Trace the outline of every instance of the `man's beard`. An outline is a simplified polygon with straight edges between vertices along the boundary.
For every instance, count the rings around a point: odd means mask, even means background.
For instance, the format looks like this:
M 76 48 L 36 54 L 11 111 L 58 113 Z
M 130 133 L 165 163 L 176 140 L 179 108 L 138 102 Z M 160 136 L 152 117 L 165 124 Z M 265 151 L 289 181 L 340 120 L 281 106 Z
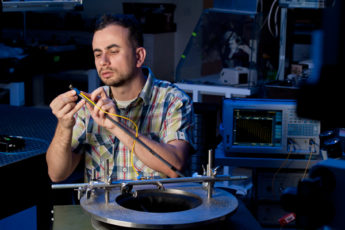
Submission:
M 127 83 L 129 79 L 127 78 L 123 78 L 115 80 L 111 79 L 105 80 L 102 79 L 102 81 L 105 85 L 115 87 L 120 87 L 126 84 L 126 81 Z
M 133 77 L 134 76 L 133 72 L 132 72 L 125 74 L 120 74 L 116 71 L 111 69 L 107 69 L 107 70 L 111 70 L 115 75 L 117 75 L 116 79 L 103 79 L 101 78 L 102 81 L 105 85 L 113 87 L 120 87 L 124 85 L 130 81 Z M 101 77 L 101 73 L 99 73 L 100 75 Z

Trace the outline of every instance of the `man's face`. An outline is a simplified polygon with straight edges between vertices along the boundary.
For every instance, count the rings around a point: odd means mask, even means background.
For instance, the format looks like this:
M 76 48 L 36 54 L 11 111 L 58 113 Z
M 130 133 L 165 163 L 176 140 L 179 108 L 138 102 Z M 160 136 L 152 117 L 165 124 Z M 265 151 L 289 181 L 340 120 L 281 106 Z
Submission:
M 129 29 L 116 25 L 109 25 L 103 29 L 96 31 L 94 35 L 92 44 L 95 61 L 96 68 L 99 75 L 104 84 L 117 87 L 126 84 L 134 75 L 135 70 L 136 66 L 136 52 L 129 39 Z

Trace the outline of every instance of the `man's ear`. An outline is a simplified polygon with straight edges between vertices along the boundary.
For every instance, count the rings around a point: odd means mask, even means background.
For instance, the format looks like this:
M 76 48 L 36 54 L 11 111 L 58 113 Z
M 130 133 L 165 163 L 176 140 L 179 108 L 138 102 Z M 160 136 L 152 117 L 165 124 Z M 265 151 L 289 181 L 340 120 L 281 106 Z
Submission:
M 137 48 L 136 49 L 136 57 L 137 61 L 136 65 L 138 68 L 142 66 L 145 60 L 146 56 L 146 49 L 143 47 L 139 47 Z

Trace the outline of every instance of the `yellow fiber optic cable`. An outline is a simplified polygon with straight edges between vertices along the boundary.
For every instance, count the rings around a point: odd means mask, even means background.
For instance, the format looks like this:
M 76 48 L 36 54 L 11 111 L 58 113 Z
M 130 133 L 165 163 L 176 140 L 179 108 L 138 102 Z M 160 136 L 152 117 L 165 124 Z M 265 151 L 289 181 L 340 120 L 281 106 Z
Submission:
M 166 160 L 163 158 L 153 150 L 139 138 L 138 137 L 138 128 L 136 124 L 131 120 L 125 117 L 115 114 L 113 114 L 106 112 L 100 108 L 93 102 L 84 94 L 77 89 L 70 85 L 69 87 L 76 92 L 78 96 L 82 97 L 85 101 L 93 106 L 95 106 L 99 109 L 105 113 L 105 117 L 109 119 L 111 121 L 117 126 L 131 137 L 134 139 L 131 155 L 131 160 L 134 171 L 138 174 L 138 173 L 133 163 L 133 158 L 134 146 L 137 141 L 142 147 L 143 147 L 150 153 L 167 166 L 176 173 L 179 177 L 184 177 L 184 175 L 171 164 Z M 109 115 L 115 116 L 128 120 L 134 124 L 136 129 L 136 135 L 132 134 L 129 130 L 121 125 L 116 121 L 112 119 Z
M 312 151 L 310 151 L 309 158 L 305 169 L 304 172 L 302 179 L 303 180 L 305 178 L 307 171 L 309 167 L 310 162 L 312 155 Z
M 91 103 L 93 105 L 103 112 L 109 115 L 114 116 L 121 118 L 122 118 L 131 122 L 135 127 L 136 133 L 135 132 L 135 137 L 138 138 L 138 133 L 139 133 L 137 124 L 132 120 L 126 117 L 116 114 L 105 111 L 98 106 L 82 92 L 80 92 L 80 95 L 85 99 Z M 137 177 L 139 176 L 139 174 L 134 165 L 133 158 L 134 149 L 136 141 L 134 138 L 131 152 L 131 164 Z
M 291 149 L 288 153 L 288 154 L 286 158 L 279 168 L 274 174 L 272 180 L 272 195 L 275 195 L 274 189 L 274 185 L 275 179 L 277 175 L 283 167 L 287 162 L 290 156 L 291 152 Z

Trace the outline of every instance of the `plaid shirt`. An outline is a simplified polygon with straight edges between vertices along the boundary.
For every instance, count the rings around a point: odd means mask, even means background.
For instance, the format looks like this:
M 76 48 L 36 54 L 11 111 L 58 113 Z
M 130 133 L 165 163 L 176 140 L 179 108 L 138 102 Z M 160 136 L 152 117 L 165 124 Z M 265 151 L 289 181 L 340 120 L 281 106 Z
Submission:
M 136 123 L 139 129 L 139 133 L 148 137 L 158 142 L 165 143 L 174 140 L 185 140 L 194 147 L 192 132 L 193 109 L 191 100 L 185 93 L 174 85 L 168 82 L 155 79 L 151 72 L 148 68 L 148 77 L 143 89 L 136 100 L 122 110 L 116 106 L 116 112 L 117 114 L 130 119 Z M 109 159 L 109 168 L 112 179 L 116 180 L 123 179 L 136 179 L 136 174 L 132 166 L 131 159 L 131 148 L 128 148 L 106 129 L 98 125 L 93 120 L 87 108 L 84 106 L 76 115 L 76 124 L 73 129 L 72 146 L 72 150 L 77 153 L 85 153 L 86 174 L 85 179 L 90 180 L 92 168 L 96 170 L 96 178 L 104 179 L 104 166 L 107 159 Z M 140 174 L 145 177 L 164 176 L 143 164 L 133 152 L 133 165 Z M 129 121 L 119 117 L 120 122 L 131 129 L 135 130 L 135 126 Z M 108 97 L 110 93 L 110 87 L 103 86 Z

